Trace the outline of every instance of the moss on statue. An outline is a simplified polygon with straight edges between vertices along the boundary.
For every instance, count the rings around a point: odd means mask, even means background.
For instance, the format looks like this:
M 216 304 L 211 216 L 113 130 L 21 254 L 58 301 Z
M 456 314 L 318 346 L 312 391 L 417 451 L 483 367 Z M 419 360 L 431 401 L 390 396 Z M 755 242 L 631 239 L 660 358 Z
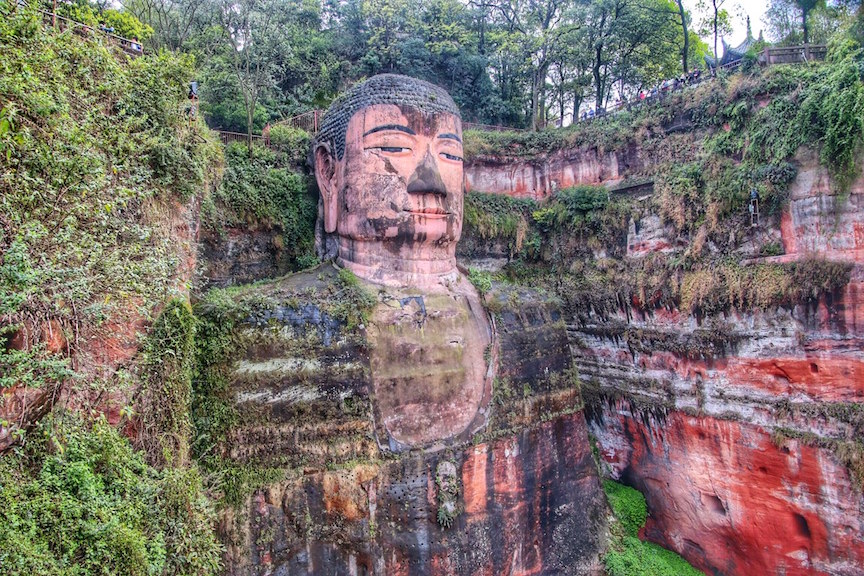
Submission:
M 292 477 L 304 466 L 318 466 L 377 455 L 377 448 L 355 423 L 371 412 L 367 395 L 352 392 L 352 383 L 368 380 L 368 366 L 363 362 L 365 341 L 360 332 L 367 321 L 375 300 L 350 272 L 325 264 L 306 272 L 241 288 L 211 290 L 195 307 L 198 318 L 196 374 L 193 386 L 193 418 L 196 440 L 192 448 L 198 460 L 208 471 L 219 471 L 217 487 L 227 505 L 240 504 L 255 488 Z M 275 393 L 274 384 L 285 393 Z

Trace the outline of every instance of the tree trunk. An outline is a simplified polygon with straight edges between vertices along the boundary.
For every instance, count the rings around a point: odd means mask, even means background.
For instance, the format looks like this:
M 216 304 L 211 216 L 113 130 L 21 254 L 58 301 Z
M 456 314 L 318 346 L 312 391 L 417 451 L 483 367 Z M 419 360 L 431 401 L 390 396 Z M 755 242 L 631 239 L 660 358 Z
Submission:
M 809 32 L 807 22 L 808 10 L 802 8 L 802 16 L 803 38 L 805 45 L 809 44 Z
M 718 22 L 719 16 L 717 4 L 717 0 L 713 0 L 714 16 L 713 31 L 714 29 L 714 67 L 711 74 L 715 76 L 720 64 L 720 58 L 718 52 Z
M 252 106 L 247 108 L 247 143 L 248 155 L 251 160 L 253 156 L 253 130 L 254 108 L 254 100 Z
M 683 0 L 677 0 L 677 3 L 681 20 L 684 39 L 684 44 L 682 54 L 682 67 L 685 74 L 689 73 L 688 64 L 689 42 L 689 37 L 686 14 L 683 5 Z
M 603 97 L 603 89 L 600 72 L 602 52 L 602 46 L 597 46 L 595 53 L 595 62 L 593 63 L 592 70 L 595 86 L 595 111 L 597 111 L 601 105 Z

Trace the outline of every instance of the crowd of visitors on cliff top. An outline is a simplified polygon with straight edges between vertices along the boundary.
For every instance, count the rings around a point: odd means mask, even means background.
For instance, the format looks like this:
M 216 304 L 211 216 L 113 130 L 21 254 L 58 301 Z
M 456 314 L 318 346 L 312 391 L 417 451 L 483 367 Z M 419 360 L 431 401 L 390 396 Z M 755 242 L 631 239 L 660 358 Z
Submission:
M 618 99 L 609 111 L 602 107 L 594 108 L 582 112 L 578 121 L 586 121 L 625 109 L 631 109 L 634 104 L 639 104 L 647 100 L 653 100 L 662 96 L 667 93 L 681 89 L 685 87 L 699 83 L 702 78 L 702 72 L 697 69 L 689 72 L 678 77 L 666 80 L 653 87 L 649 91 L 641 90 L 631 99 L 624 98 Z

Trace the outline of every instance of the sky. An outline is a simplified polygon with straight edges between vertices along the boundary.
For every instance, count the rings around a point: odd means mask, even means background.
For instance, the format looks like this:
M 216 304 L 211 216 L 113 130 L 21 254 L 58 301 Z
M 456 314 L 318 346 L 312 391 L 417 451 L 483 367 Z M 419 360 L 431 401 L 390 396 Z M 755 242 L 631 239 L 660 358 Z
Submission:
M 746 15 L 750 15 L 751 25 L 754 36 L 758 37 L 760 30 L 766 28 L 762 20 L 768 6 L 768 0 L 724 0 L 721 7 L 729 12 L 732 17 L 734 30 L 733 34 L 725 39 L 732 46 L 740 44 L 746 37 Z M 712 9 L 710 5 L 710 0 L 706 0 L 703 4 L 708 4 L 705 10 L 700 10 L 698 0 L 684 0 L 684 7 L 689 10 L 693 16 L 694 25 L 698 23 L 703 17 L 712 15 Z M 703 38 L 709 46 L 713 44 L 713 37 L 709 38 Z

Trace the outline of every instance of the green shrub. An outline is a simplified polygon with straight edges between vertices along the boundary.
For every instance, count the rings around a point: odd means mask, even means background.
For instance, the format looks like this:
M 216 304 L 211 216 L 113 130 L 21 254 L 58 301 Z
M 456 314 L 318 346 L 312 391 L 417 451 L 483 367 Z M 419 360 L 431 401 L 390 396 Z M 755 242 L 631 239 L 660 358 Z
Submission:
M 480 294 L 484 295 L 490 291 L 492 287 L 492 277 L 490 273 L 480 270 L 474 268 L 470 268 L 468 278 Z
M 604 186 L 580 185 L 574 187 L 563 189 L 556 193 L 551 200 L 532 213 L 534 220 L 543 227 L 550 230 L 560 230 L 566 228 L 573 231 L 579 230 L 583 225 L 591 226 L 599 222 L 598 214 L 609 204 L 609 192 Z
M 616 521 L 611 528 L 611 536 L 608 550 L 603 559 L 608 576 L 704 576 L 703 572 L 695 569 L 680 556 L 653 543 L 640 541 L 637 535 L 647 519 L 647 505 L 644 497 L 639 491 L 611 480 L 603 480 L 603 487 Z
M 640 528 L 645 524 L 647 517 L 647 505 L 644 496 L 637 490 L 611 480 L 604 480 L 603 486 L 614 515 L 622 525 L 627 536 L 636 537 Z
M 285 125 L 277 125 L 271 126 L 270 133 L 270 143 L 272 148 L 276 150 L 279 156 L 280 164 L 284 166 L 300 166 L 305 165 L 310 152 L 312 139 L 309 133 L 301 129 Z
M 474 233 L 485 239 L 492 238 L 499 238 L 514 241 L 527 230 L 531 213 L 537 206 L 533 200 L 513 198 L 502 194 L 489 194 L 477 192 L 473 192 L 465 196 L 464 213 L 464 223 Z
M 161 471 L 148 467 L 139 453 L 103 419 L 89 423 L 71 415 L 57 421 L 44 423 L 44 435 L 28 443 L 26 449 L 0 459 L 0 564 L 8 576 L 53 575 L 93 575 L 116 574 L 149 576 L 155 574 L 199 576 L 219 573 L 221 549 L 214 532 L 215 517 L 202 491 L 200 478 L 195 470 L 171 469 Z
M 148 39 L 153 35 L 154 31 L 152 27 L 143 23 L 134 16 L 130 12 L 111 9 L 107 9 L 97 15 L 97 19 L 107 27 L 114 28 L 113 34 L 129 39 L 136 39 L 139 41 L 144 41 Z
M 140 402 L 141 426 L 139 442 L 152 464 L 164 466 L 184 466 L 188 464 L 190 435 L 190 409 L 192 378 L 195 356 L 195 319 L 189 303 L 183 299 L 178 298 L 170 300 L 151 328 L 144 342 L 142 369 L 144 375 Z
M 276 226 L 281 231 L 282 247 L 289 251 L 294 259 L 308 265 L 309 258 L 314 252 L 314 226 L 317 215 L 317 202 L 310 190 L 310 183 L 307 177 L 280 164 L 276 153 L 262 146 L 253 146 L 253 157 L 249 158 L 245 144 L 233 143 L 226 148 L 226 169 L 220 188 L 214 192 L 214 200 L 224 209 L 217 222 L 209 222 L 211 228 L 223 224 L 238 226 L 258 225 L 267 227 Z
M 71 379 L 58 358 L 47 358 L 39 348 L 15 353 L 6 350 L 5 341 L 18 326 L 37 327 L 50 319 L 63 326 L 73 355 L 81 333 L 87 330 L 95 339 L 118 311 L 138 311 L 146 316 L 176 290 L 182 245 L 172 236 L 166 222 L 166 207 L 205 194 L 219 172 L 222 149 L 202 123 L 190 124 L 183 111 L 188 79 L 193 76 L 192 56 L 167 53 L 130 59 L 110 46 L 41 25 L 41 17 L 33 8 L 0 1 L 0 181 L 0 330 L 3 341 L 0 374 L 4 385 L 13 382 L 35 387 L 62 378 L 74 386 L 94 383 L 95 376 Z
M 608 576 L 704 576 L 703 572 L 696 569 L 680 556 L 653 543 L 640 541 L 638 538 L 627 536 L 604 556 L 604 562 Z

